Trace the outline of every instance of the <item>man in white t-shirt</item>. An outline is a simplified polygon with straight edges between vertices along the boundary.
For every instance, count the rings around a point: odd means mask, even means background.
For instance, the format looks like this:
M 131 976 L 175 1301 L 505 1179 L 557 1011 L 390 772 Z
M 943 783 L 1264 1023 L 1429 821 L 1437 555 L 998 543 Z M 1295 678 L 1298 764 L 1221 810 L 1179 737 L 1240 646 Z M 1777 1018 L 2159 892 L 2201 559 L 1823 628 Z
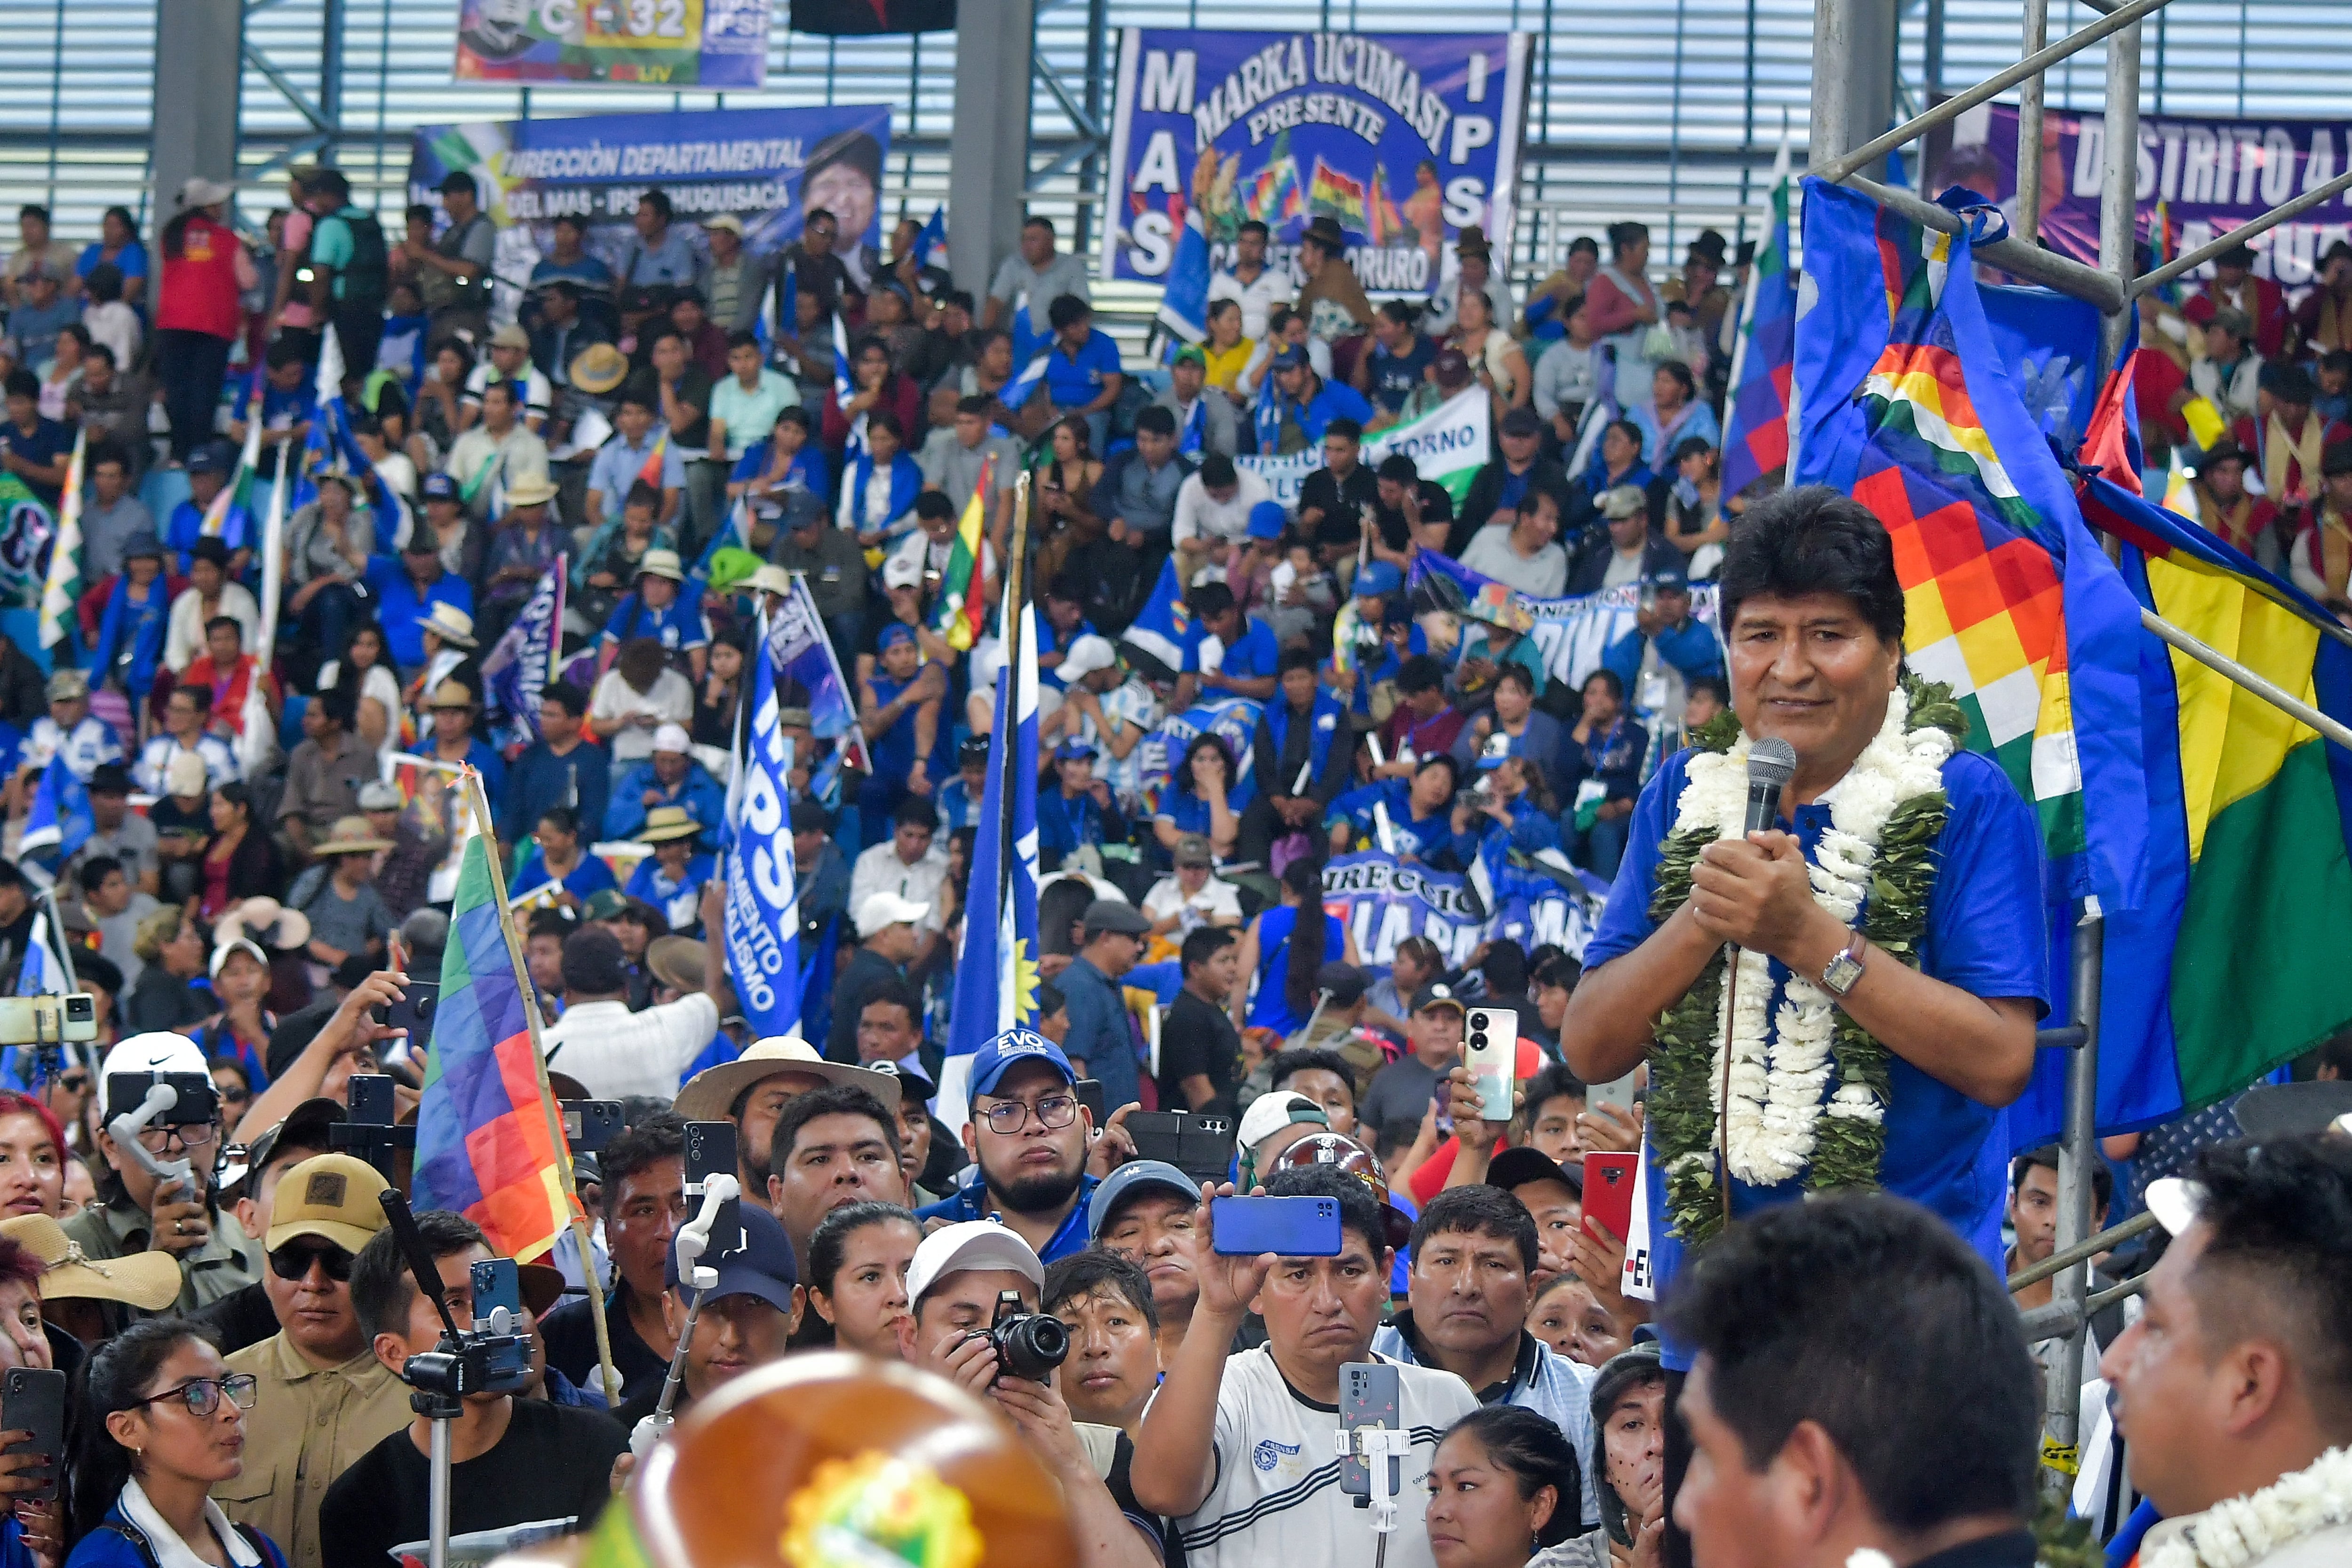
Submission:
M 1143 1508 L 1174 1517 L 1190 1568 L 1359 1568 L 1374 1555 L 1371 1519 L 1343 1490 L 1336 1442 L 1341 1365 L 1376 1360 L 1370 1348 L 1386 1299 L 1392 1259 L 1386 1208 L 1363 1181 L 1335 1167 L 1319 1166 L 1280 1171 L 1267 1186 L 1273 1195 L 1332 1197 L 1341 1209 L 1341 1250 L 1334 1257 L 1216 1256 L 1208 1206 L 1196 1214 L 1198 1299 L 1192 1322 L 1138 1434 L 1134 1490 Z M 1423 1506 L 1430 1464 L 1443 1434 L 1478 1406 L 1467 1385 L 1449 1372 L 1399 1364 L 1400 1418 L 1411 1439 L 1402 1468 L 1397 1525 L 1385 1545 L 1386 1568 L 1433 1568 Z M 1265 1321 L 1267 1344 L 1228 1357 L 1231 1340 L 1254 1304 Z
M 1091 744 L 1096 751 L 1095 776 L 1110 787 L 1124 810 L 1136 810 L 1142 800 L 1140 742 L 1162 718 L 1162 707 L 1148 684 L 1122 667 L 1114 645 L 1107 638 L 1089 633 L 1074 641 L 1059 669 L 1064 684 L 1064 706 L 1046 722 L 1058 733 Z
M 1177 555 L 1181 586 L 1189 588 L 1195 574 L 1211 563 L 1223 563 L 1231 547 L 1245 538 L 1251 512 L 1257 504 L 1273 498 L 1269 484 L 1255 471 L 1242 469 L 1227 455 L 1213 453 L 1202 459 L 1201 466 L 1179 485 L 1170 537 Z
M 687 1069 L 718 1036 L 720 1013 L 717 998 L 727 993 L 725 943 L 705 943 L 704 989 L 636 1011 L 629 1010 L 625 957 L 618 939 L 599 925 L 572 932 L 564 941 L 562 960 L 566 1005 L 563 1016 L 546 1030 L 548 1063 L 583 1084 L 591 1098 L 614 1101 L 639 1094 L 667 1100 L 676 1098 Z M 706 929 L 716 930 L 723 919 L 723 886 L 716 881 L 705 883 L 701 913 Z
M 1213 852 L 1208 838 L 1196 832 L 1180 835 L 1172 853 L 1174 873 L 1154 884 L 1142 902 L 1143 914 L 1154 923 L 1154 934 L 1178 943 L 1202 925 L 1231 927 L 1244 924 L 1236 887 L 1213 877 Z
M 1244 318 L 1243 337 L 1253 340 L 1265 337 L 1271 310 L 1296 297 L 1296 281 L 1287 267 L 1277 268 L 1267 264 L 1268 227 L 1263 222 L 1249 220 L 1237 230 L 1232 269 L 1216 272 L 1212 278 L 1207 298 L 1212 301 L 1231 298 L 1240 305 Z
M 464 386 L 458 417 L 461 427 L 469 428 L 478 417 L 483 391 L 493 382 L 515 382 L 522 388 L 519 400 L 519 421 L 534 434 L 541 434 L 552 402 L 552 387 L 549 376 L 531 361 L 530 336 L 520 326 L 510 324 L 499 328 L 491 336 L 486 360 L 474 367 Z

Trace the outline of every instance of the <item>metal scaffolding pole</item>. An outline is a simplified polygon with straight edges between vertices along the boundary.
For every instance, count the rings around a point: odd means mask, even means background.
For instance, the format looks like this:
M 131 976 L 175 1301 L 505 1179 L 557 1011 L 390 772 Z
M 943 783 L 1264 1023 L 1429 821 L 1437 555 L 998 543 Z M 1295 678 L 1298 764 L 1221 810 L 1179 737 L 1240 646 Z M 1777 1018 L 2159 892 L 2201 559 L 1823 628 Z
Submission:
M 2074 934 L 2070 988 L 2072 1018 L 2084 1030 L 2083 1042 L 2074 1050 L 2069 1064 L 2064 1126 L 2060 1150 L 2055 1250 L 2062 1253 L 2080 1244 L 2091 1232 L 2094 1178 L 2100 1159 L 2096 1132 L 2099 1022 L 2102 982 L 2104 921 L 2095 900 L 2086 900 Z M 2062 1495 L 2072 1481 L 2078 1442 L 2080 1392 L 2088 1321 L 2083 1317 L 2091 1265 L 2086 1258 L 2054 1275 L 2052 1305 L 2060 1312 L 2078 1319 L 2061 1347 L 2057 1365 L 2045 1383 L 2044 1489 Z
M 2030 248 L 2038 241 L 2042 193 L 2042 141 L 2044 121 L 2045 78 L 2037 72 L 2020 84 L 2014 229 L 2018 239 Z M 2030 57 L 2046 46 L 2048 0 L 2025 0 L 2021 56 Z
M 2124 308 L 2108 311 L 2103 323 L 2099 371 L 2103 378 L 2114 366 L 2133 319 L 2128 287 L 2137 268 L 2137 194 L 2138 162 L 2138 109 L 2141 27 L 2136 22 L 2108 37 L 2105 78 L 2104 169 L 2101 201 L 2101 268 L 2114 277 L 2124 293 Z

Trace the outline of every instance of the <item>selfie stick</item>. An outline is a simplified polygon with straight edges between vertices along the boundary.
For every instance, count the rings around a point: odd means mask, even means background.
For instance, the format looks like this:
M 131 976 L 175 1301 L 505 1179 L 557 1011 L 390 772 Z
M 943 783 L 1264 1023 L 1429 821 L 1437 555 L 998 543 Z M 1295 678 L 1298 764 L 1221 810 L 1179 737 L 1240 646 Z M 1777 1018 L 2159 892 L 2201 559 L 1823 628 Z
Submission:
M 714 1174 L 702 1179 L 702 1208 L 677 1232 L 674 1243 L 680 1279 L 693 1287 L 685 1320 L 656 1410 L 638 1422 L 630 1437 L 631 1452 L 641 1461 L 674 1425 L 673 1407 L 694 1335 L 703 1294 L 718 1283 L 718 1270 L 700 1262 L 723 1205 L 740 1197 L 740 1182 L 734 1175 Z
M 1382 852 L 1395 854 L 1395 846 L 1392 827 L 1383 801 L 1375 800 L 1373 810 L 1378 839 Z M 1365 737 L 1375 768 L 1385 766 L 1386 760 L 1376 734 L 1369 732 Z
M 193 1166 L 186 1157 L 166 1162 L 156 1158 L 138 1137 L 155 1119 L 177 1106 L 178 1092 L 159 1074 L 137 1109 L 118 1114 L 107 1122 L 107 1131 L 118 1146 L 156 1181 L 192 1184 Z
M 1395 1494 L 1391 1490 L 1391 1458 L 1402 1461 L 1411 1451 L 1411 1432 L 1403 1428 L 1367 1426 L 1336 1433 L 1338 1453 L 1343 1458 L 1361 1458 L 1370 1473 L 1371 1521 L 1376 1537 L 1375 1568 L 1382 1568 L 1388 1537 L 1397 1527 L 1399 1513 Z

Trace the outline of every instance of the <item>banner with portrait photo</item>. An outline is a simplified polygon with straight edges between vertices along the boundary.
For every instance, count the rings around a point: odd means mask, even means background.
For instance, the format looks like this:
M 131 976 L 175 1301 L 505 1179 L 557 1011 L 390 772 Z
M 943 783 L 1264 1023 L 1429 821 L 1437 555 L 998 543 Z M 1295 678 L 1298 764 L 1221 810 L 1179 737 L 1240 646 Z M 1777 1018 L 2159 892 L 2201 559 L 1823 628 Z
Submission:
M 2164 260 L 2181 255 L 2338 176 L 2352 161 L 2352 120 L 2321 120 L 2245 115 L 2224 119 L 2144 114 L 2139 118 L 2136 170 L 2138 231 Z M 2105 151 L 2104 115 L 2052 110 L 2044 116 L 2040 235 L 2051 249 L 2096 267 Z M 1990 196 L 2013 218 L 2017 193 L 2018 110 L 1990 103 L 1959 115 L 1926 184 L 1934 193 L 1958 184 Z M 2293 291 L 2310 285 L 2329 246 L 2352 237 L 2352 193 L 2339 193 L 2250 241 L 2258 256 L 2255 271 Z M 2165 232 L 2155 232 L 2160 210 Z
M 880 243 L 880 179 L 889 149 L 890 108 L 876 105 L 613 115 L 421 126 L 414 132 L 407 201 L 440 208 L 439 184 L 454 171 L 472 174 L 482 206 L 499 228 L 493 271 L 504 281 L 520 287 L 551 248 L 554 220 L 576 215 L 587 225 L 586 248 L 619 273 L 640 240 L 632 224 L 641 195 L 657 188 L 674 205 L 674 227 L 699 249 L 707 244 L 701 220 L 725 212 L 741 220 L 747 250 L 770 255 L 797 240 L 811 205 L 831 211 L 840 222 L 839 248 Z
M 1349 261 L 1371 293 L 1425 294 L 1440 281 L 1462 228 L 1479 225 L 1494 248 L 1507 253 L 1522 125 L 1529 34 L 1254 32 L 1129 27 L 1122 36 L 1111 140 L 1115 189 L 1100 265 L 1104 278 L 1164 282 L 1189 209 L 1201 209 L 1213 268 L 1228 267 L 1240 225 L 1255 219 L 1271 230 L 1270 265 L 1287 268 L 1300 235 L 1317 219 L 1335 221 L 1349 243 Z
M 764 85 L 773 8 L 772 0 L 460 0 L 453 74 L 460 81 L 510 82 L 532 86 L 642 86 L 663 89 L 757 89 Z

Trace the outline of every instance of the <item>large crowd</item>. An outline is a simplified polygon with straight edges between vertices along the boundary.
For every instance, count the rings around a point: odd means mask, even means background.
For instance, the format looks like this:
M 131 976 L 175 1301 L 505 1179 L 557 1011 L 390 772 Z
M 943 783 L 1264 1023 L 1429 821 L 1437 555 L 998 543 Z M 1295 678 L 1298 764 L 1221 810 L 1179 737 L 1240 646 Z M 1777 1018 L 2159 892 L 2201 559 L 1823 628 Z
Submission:
M 916 225 L 880 254 L 807 213 L 802 238 L 755 257 L 724 214 L 685 226 L 658 190 L 624 249 L 559 218 L 528 279 L 495 274 L 497 238 L 469 175 L 391 239 L 332 169 L 294 174 L 250 247 L 200 178 L 151 257 L 120 209 L 78 249 L 35 207 L 0 272 L 9 314 L 0 465 L 53 507 L 83 437 L 79 635 L 47 672 L 0 641 L 13 834 L 52 796 L 60 763 L 88 797 L 72 851 L 0 865 L 0 989 L 49 956 L 46 909 L 99 1004 L 99 1040 L 46 1061 L 12 1051 L 0 1098 L 0 1361 L 75 1372 L 62 1499 L 33 1501 L 41 1457 L 0 1447 L 0 1567 L 203 1561 L 344 1568 L 427 1533 L 426 1426 L 398 1374 L 442 1336 L 376 1198 L 353 1079 L 413 1111 L 423 1051 L 383 1019 L 437 973 L 468 827 L 488 833 L 520 915 L 562 1097 L 620 1103 L 619 1135 L 576 1162 L 593 1231 L 522 1269 L 528 1386 L 467 1401 L 454 1427 L 454 1530 L 593 1517 L 634 1475 L 628 1434 L 653 1411 L 685 1331 L 687 1125 L 738 1129 L 743 1244 L 719 1260 L 677 1394 L 679 1408 L 798 1351 L 834 1345 L 936 1371 L 991 1402 L 1059 1485 L 1085 1566 L 1356 1562 L 1371 1547 L 1336 1450 L 1341 1367 L 1398 1367 L 1405 1496 L 1383 1550 L 1402 1568 L 2032 1563 L 2042 1384 L 2061 1364 L 2021 1330 L 1989 1262 L 2024 1269 L 2055 1246 L 2056 1157 L 1985 1161 L 2050 988 L 2035 942 L 2038 838 L 1995 772 L 1947 777 L 1984 870 L 1929 916 L 1925 971 L 1804 929 L 1767 853 L 1701 863 L 1685 909 L 1652 915 L 1674 795 L 1715 720 L 1786 682 L 1846 757 L 1877 731 L 1901 650 L 1884 529 L 1820 491 L 1720 490 L 1720 416 L 1746 253 L 1706 233 L 1654 278 L 1646 235 L 1579 240 L 1522 305 L 1475 227 L 1428 299 L 1371 303 L 1348 266 L 1346 236 L 1310 225 L 1294 256 L 1246 225 L 1212 287 L 1207 341 L 1132 371 L 1095 320 L 1082 263 L 1034 217 L 982 300 L 925 265 Z M 2352 1155 L 2338 1137 L 2250 1146 L 2225 1109 L 2110 1144 L 2102 1215 L 2162 1220 L 2154 1240 L 2100 1259 L 2140 1300 L 2093 1321 L 2085 1416 L 2111 1406 L 2103 1497 L 2075 1499 L 2116 1540 L 2137 1510 L 2181 1522 L 2352 1441 Z M 1639 1068 L 1662 1010 L 1725 940 L 1823 981 L 1903 1061 L 1890 1118 L 1953 1156 L 1931 1172 L 1887 1167 L 1893 1196 L 1775 1207 L 1663 1270 L 1663 1307 L 1626 1278 L 1627 1235 L 1587 1212 L 1588 1157 L 1655 1143 L 1654 1068 Z M 2185 308 L 2183 384 L 2244 415 L 2196 455 L 2208 523 L 2343 597 L 2349 251 L 2302 315 L 2224 256 L 2210 308 Z M 1043 883 L 1034 1024 L 957 1061 L 968 1112 L 940 1120 L 1003 629 L 959 647 L 941 613 L 950 591 L 993 605 L 1028 496 L 1023 566 L 1038 601 Z M 803 586 L 853 706 L 864 755 L 779 691 L 807 1040 L 752 1039 L 738 1011 L 715 878 L 753 637 Z M 1580 867 L 1617 890 L 1582 960 L 1557 946 L 1417 937 L 1381 962 L 1323 907 L 1323 865 L 1380 847 L 1402 862 L 1490 875 Z M 251 425 L 260 479 L 292 484 L 331 334 L 353 444 L 303 478 L 266 664 L 255 492 L 232 490 Z M 484 665 L 559 559 L 568 575 L 560 677 L 530 716 L 497 712 Z M 1494 448 L 1461 498 L 1365 442 L 1475 390 L 1490 401 Z M 1257 1190 L 1336 1205 L 1336 1253 L 1235 1257 L 1216 1251 L 1212 1197 Z M 1572 687 L 1547 663 L 1523 601 L 1626 591 L 1629 630 Z M 162 1180 L 107 1132 L 110 1073 L 206 1074 L 211 1118 L 140 1134 Z M 1234 1132 L 1231 1190 L 1139 1156 L 1126 1120 L 1139 1110 L 1222 1115 Z M 984 1333 L 1006 1291 L 1068 1325 L 1059 1374 L 1014 1375 Z M 1494 1117 L 1464 1055 L 1469 1009 L 1517 1018 L 1508 1113 Z M 460 1317 L 489 1239 L 463 1216 L 419 1218 Z M 1779 651 L 1773 605 L 1827 599 L 1837 653 Z M 1438 551 L 1510 591 L 1439 602 L 1411 586 Z M 1293 506 L 1237 459 L 1314 455 Z M 1146 746 L 1169 719 L 1207 705 L 1229 719 L 1175 749 Z M 951 580 L 960 519 L 976 505 L 988 542 L 968 586 Z M 1150 633 L 1166 564 L 1198 649 Z M 461 770 L 484 781 L 490 820 L 470 821 Z M 2352 1041 L 2326 1048 L 2322 1077 L 2352 1075 Z

